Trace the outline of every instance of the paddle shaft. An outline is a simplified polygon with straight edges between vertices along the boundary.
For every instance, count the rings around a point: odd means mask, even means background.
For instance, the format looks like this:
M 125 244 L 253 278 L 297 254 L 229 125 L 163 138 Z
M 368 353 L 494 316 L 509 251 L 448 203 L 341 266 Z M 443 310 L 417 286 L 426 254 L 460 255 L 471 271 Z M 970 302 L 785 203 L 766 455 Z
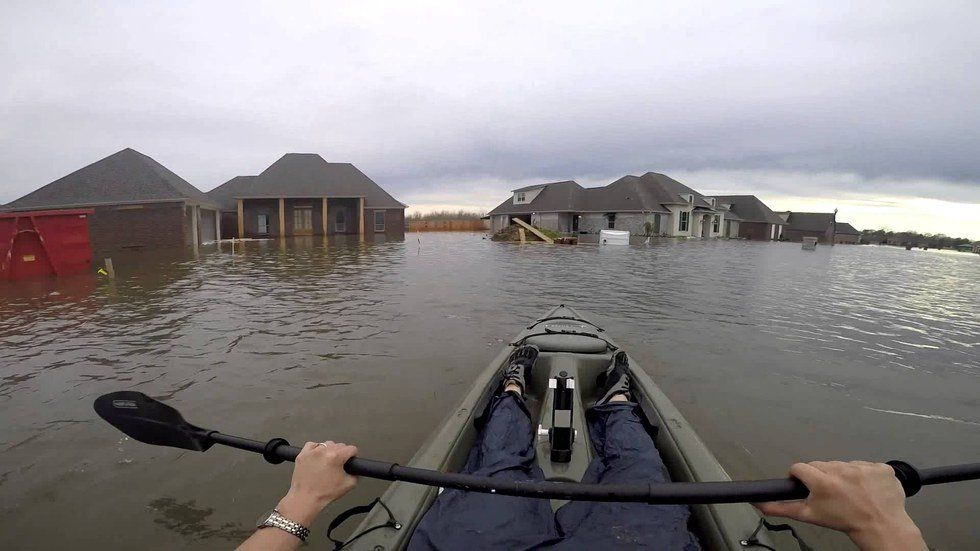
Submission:
M 808 495 L 808 490 L 799 480 L 786 478 L 752 481 L 634 484 L 592 484 L 542 481 L 515 481 L 458 473 L 448 473 L 399 465 L 395 463 L 352 457 L 343 468 L 350 474 L 383 480 L 398 481 L 476 492 L 548 499 L 618 502 L 641 502 L 653 504 L 696 504 L 757 502 L 802 499 Z M 914 495 L 921 486 L 976 479 L 980 478 L 980 463 L 965 464 L 922 469 L 916 469 L 903 461 L 889 462 L 909 496 Z M 261 454 L 272 464 L 295 460 L 301 450 L 280 438 L 263 442 L 210 431 L 203 435 L 212 442 Z

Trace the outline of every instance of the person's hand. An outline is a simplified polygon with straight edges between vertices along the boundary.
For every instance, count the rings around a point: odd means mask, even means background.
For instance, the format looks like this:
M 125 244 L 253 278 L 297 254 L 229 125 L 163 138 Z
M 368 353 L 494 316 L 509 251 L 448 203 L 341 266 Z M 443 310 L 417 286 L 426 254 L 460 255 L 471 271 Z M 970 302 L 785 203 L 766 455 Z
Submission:
M 307 442 L 296 459 L 289 491 L 280 502 L 278 509 L 282 515 L 308 527 L 323 508 L 348 492 L 357 484 L 357 478 L 345 472 L 343 467 L 347 460 L 356 455 L 358 450 L 355 446 L 329 441 L 321 443 Z
M 920 551 L 926 548 L 920 532 L 905 510 L 905 493 L 892 468 L 886 464 L 863 462 L 812 462 L 793 464 L 788 474 L 804 483 L 811 492 L 805 500 L 799 501 L 762 503 L 755 506 L 765 514 L 790 518 L 845 532 L 861 550 L 892 549 L 914 549 Z

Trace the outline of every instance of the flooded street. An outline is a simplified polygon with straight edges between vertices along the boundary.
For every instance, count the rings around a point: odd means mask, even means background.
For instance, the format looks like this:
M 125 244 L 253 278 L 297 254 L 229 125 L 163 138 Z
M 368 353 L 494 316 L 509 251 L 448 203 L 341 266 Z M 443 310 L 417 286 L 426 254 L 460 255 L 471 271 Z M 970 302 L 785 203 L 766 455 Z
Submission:
M 131 388 L 168 401 L 196 425 L 260 439 L 282 436 L 294 443 L 326 439 L 356 443 L 365 457 L 406 462 L 490 359 L 528 321 L 561 302 L 582 310 L 607 330 L 653 375 L 735 478 L 780 477 L 794 460 L 901 458 L 921 467 L 980 461 L 980 256 L 861 246 L 819 246 L 815 252 L 801 251 L 799 244 L 692 240 L 628 247 L 516 245 L 492 242 L 470 232 L 407 235 L 405 242 L 369 243 L 296 239 L 248 243 L 243 250 L 205 246 L 199 254 L 114 256 L 117 280 L 78 278 L 0 286 L 0 538 L 13 548 L 50 549 L 152 548 L 157 549 L 231 548 L 250 533 L 257 517 L 273 506 L 288 486 L 289 465 L 271 466 L 255 455 L 217 447 L 205 454 L 149 446 L 129 440 L 95 416 L 91 401 L 104 392 Z M 965 550 L 980 541 L 978 481 L 924 489 L 908 506 L 932 547 Z M 324 529 L 335 513 L 379 495 L 386 484 L 363 479 L 356 491 L 322 515 L 310 541 L 324 548 Z M 820 548 L 847 548 L 842 538 L 807 529 Z

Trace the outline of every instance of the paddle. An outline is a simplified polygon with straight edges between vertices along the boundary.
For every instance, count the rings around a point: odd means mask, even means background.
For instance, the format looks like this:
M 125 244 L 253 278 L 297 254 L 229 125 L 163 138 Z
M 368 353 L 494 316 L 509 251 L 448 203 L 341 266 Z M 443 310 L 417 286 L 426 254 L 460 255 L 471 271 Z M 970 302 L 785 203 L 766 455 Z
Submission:
M 778 479 L 722 482 L 630 484 L 614 485 L 559 482 L 514 481 L 457 473 L 448 473 L 403 466 L 393 463 L 354 457 L 344 467 L 349 474 L 391 481 L 403 481 L 431 486 L 479 492 L 549 499 L 625 502 L 644 502 L 654 504 L 691 504 L 757 502 L 801 499 L 809 495 L 806 487 L 796 479 Z M 204 429 L 188 423 L 176 409 L 135 391 L 121 391 L 103 395 L 96 399 L 93 407 L 99 416 L 135 440 L 150 444 L 206 452 L 214 443 L 262 454 L 270 464 L 294 460 L 301 450 L 280 437 L 264 442 L 223 434 L 217 431 Z M 901 481 L 907 496 L 914 495 L 924 485 L 980 479 L 980 463 L 920 469 L 900 461 L 890 461 L 897 478 Z

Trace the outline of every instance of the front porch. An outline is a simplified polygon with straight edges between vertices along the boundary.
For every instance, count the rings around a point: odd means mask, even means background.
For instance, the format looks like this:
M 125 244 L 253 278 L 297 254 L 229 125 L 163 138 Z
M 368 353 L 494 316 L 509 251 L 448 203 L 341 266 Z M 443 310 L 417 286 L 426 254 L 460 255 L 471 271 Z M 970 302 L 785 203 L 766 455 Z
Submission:
M 237 237 L 242 238 L 261 238 L 318 235 L 322 236 L 337 235 L 364 235 L 365 211 L 364 197 L 272 198 L 237 198 Z

